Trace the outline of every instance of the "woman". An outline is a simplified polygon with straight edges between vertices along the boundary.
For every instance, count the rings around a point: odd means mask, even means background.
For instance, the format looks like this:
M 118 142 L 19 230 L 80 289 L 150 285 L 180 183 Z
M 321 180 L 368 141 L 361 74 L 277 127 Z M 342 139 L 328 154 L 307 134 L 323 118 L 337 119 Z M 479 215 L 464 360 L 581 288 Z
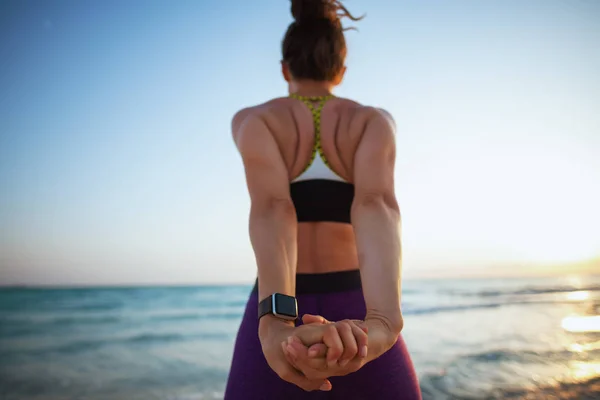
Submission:
M 393 120 L 387 112 L 333 96 L 332 91 L 342 80 L 345 72 L 346 47 L 340 17 L 346 16 L 356 21 L 337 0 L 292 0 L 292 14 L 295 20 L 288 28 L 282 43 L 282 73 L 289 86 L 289 95 L 238 112 L 232 122 L 233 137 L 243 160 L 251 202 L 250 235 L 257 262 L 258 277 L 239 330 L 225 396 L 225 400 L 282 399 L 420 399 L 419 387 L 412 363 L 400 334 L 403 323 L 400 308 L 400 214 L 394 191 L 395 140 Z M 302 315 L 302 324 L 295 319 Z

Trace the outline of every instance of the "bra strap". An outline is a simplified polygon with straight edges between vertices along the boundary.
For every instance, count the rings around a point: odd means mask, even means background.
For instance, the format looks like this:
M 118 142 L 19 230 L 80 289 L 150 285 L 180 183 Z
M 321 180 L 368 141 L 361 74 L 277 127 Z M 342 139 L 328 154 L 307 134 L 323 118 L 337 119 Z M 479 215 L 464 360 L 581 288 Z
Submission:
M 301 101 L 307 106 L 311 112 L 314 126 L 315 136 L 315 145 L 314 143 L 312 154 L 309 161 L 304 169 L 302 173 L 306 171 L 312 164 L 318 152 L 325 165 L 329 167 L 329 164 L 322 150 L 321 139 L 321 112 L 326 102 L 335 96 L 331 95 L 323 96 L 303 96 L 293 93 L 288 96 Z M 313 105 L 318 101 L 317 108 Z

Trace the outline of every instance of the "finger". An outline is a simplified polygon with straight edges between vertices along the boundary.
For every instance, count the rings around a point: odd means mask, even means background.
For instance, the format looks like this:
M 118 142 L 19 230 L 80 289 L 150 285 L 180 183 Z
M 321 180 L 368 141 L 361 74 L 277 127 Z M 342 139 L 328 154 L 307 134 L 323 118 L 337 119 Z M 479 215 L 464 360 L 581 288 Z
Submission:
M 344 366 L 357 355 L 358 351 L 358 345 L 351 327 L 353 323 L 349 321 L 340 321 L 335 324 L 343 344 L 343 352 L 339 359 L 340 366 Z
M 317 358 L 326 357 L 327 351 L 327 346 L 323 343 L 318 343 L 309 347 L 308 352 L 308 357 L 313 358 Z
M 323 317 L 318 315 L 304 314 L 302 317 L 303 324 L 307 324 L 314 323 L 323 324 L 330 323 Z
M 356 324 L 350 321 L 349 325 L 350 325 L 357 344 L 359 357 L 364 358 L 367 356 L 368 350 L 368 339 L 367 330 L 361 328 Z
M 327 365 L 325 356 L 318 358 L 308 358 L 308 349 L 302 344 L 298 338 L 294 337 L 287 347 L 288 352 L 295 354 L 294 360 L 296 368 L 300 370 L 307 378 L 312 379 L 327 378 Z M 326 346 L 324 345 L 326 352 Z
M 365 322 L 361 320 L 351 320 L 354 324 L 358 326 L 361 330 L 368 334 L 368 328 Z
M 290 336 L 287 343 L 287 351 L 292 353 L 296 362 L 308 363 L 318 357 L 310 356 L 317 350 L 317 355 L 324 359 L 327 354 L 327 346 L 323 343 L 313 344 L 310 348 L 305 346 L 299 338 L 295 336 Z M 314 363 L 313 365 L 320 365 L 320 363 Z
M 301 340 L 301 342 L 309 346 L 318 343 L 323 343 L 323 337 L 327 329 L 328 325 L 326 324 L 316 324 L 303 324 L 295 328 L 294 336 Z
M 304 359 L 308 358 L 308 349 L 300 340 L 300 339 L 294 336 L 290 336 L 285 344 L 286 346 L 286 350 L 291 356 L 294 361 L 301 361 Z
M 334 367 L 337 363 L 339 358 L 342 354 L 344 349 L 343 344 L 335 324 L 327 325 L 323 338 L 323 343 L 328 346 L 327 357 L 326 356 L 328 368 Z
M 280 343 L 285 357 L 289 364 L 297 370 L 300 370 L 299 366 L 296 363 L 296 362 L 295 358 L 287 348 L 287 342 L 283 341 L 285 342 Z
M 333 387 L 327 378 L 322 376 L 315 376 L 311 377 L 307 376 L 303 372 L 298 364 L 296 354 L 301 354 L 303 345 L 296 337 L 295 340 L 289 340 L 281 343 L 282 349 L 286 359 L 290 365 L 284 367 L 283 369 L 285 376 L 280 375 L 281 378 L 298 386 L 307 391 L 317 390 L 328 391 Z M 294 349 L 290 343 L 295 344 Z
M 312 391 L 316 390 L 327 391 L 331 390 L 332 386 L 330 381 L 326 379 L 311 380 L 307 378 L 299 372 L 292 368 L 288 365 L 282 366 L 281 370 L 278 374 L 280 378 L 288 382 L 292 383 L 306 391 Z

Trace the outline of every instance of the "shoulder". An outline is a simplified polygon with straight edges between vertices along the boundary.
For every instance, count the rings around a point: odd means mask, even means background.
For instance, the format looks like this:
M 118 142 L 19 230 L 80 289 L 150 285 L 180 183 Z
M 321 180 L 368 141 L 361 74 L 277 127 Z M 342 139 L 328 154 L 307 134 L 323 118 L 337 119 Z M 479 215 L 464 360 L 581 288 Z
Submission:
M 347 118 L 350 138 L 356 142 L 356 149 L 367 147 L 373 149 L 378 148 L 383 151 L 384 149 L 395 148 L 396 134 L 396 125 L 391 113 L 382 108 L 373 106 L 365 105 L 354 102 L 348 102 L 344 107 L 349 118 Z
M 244 108 L 235 113 L 232 119 L 232 133 L 233 139 L 238 150 L 243 156 L 258 155 L 264 155 L 270 151 L 278 150 L 278 146 L 273 133 L 273 120 L 272 116 L 280 114 L 285 107 L 285 102 L 280 99 L 274 99 L 264 103 L 250 107 Z
M 388 124 L 393 133 L 395 133 L 396 129 L 396 124 L 392 114 L 385 109 L 381 108 L 375 108 L 376 112 L 376 118 L 380 119 Z
M 395 141 L 396 125 L 393 117 L 390 112 L 382 108 L 370 106 L 363 106 L 360 112 L 364 115 L 365 121 L 365 130 L 362 139 L 365 140 L 370 140 L 381 141 L 387 143 L 391 143 Z
M 353 123 L 363 126 L 368 123 L 382 123 L 386 125 L 394 132 L 396 127 L 394 119 L 390 112 L 382 108 L 373 106 L 365 105 L 349 99 L 341 99 L 342 101 L 341 105 L 344 110 L 349 116 Z
M 269 116 L 279 113 L 286 106 L 285 102 L 286 98 L 276 98 L 260 104 L 244 108 L 236 112 L 233 117 L 231 123 L 231 128 L 234 139 L 244 130 L 244 126 L 248 125 L 248 123 L 266 120 Z
M 394 119 L 392 115 L 386 110 L 382 108 L 370 106 L 361 106 L 360 112 L 369 124 L 377 124 L 384 127 L 392 133 L 394 133 L 396 127 Z
M 358 105 L 355 109 L 355 115 L 353 119 L 353 124 L 361 129 L 357 134 L 357 148 L 367 148 L 372 152 L 376 152 L 392 150 L 396 147 L 396 124 L 390 112 L 382 108 L 370 106 Z
M 244 124 L 244 122 L 250 119 L 254 119 L 261 116 L 267 103 L 261 104 L 244 108 L 236 112 L 233 117 L 231 123 L 232 132 L 235 136 L 236 134 Z

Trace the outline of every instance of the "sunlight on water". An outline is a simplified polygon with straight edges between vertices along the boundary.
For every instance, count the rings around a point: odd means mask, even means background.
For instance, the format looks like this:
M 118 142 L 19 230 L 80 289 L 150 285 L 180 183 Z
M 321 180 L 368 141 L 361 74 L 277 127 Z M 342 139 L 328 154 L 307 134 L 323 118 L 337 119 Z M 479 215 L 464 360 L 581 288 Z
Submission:
M 569 346 L 570 351 L 582 353 L 580 352 L 587 352 L 591 351 L 600 350 L 600 341 L 596 341 L 598 342 L 594 342 L 585 344 L 581 344 L 575 343 Z
M 567 299 L 577 301 L 581 301 L 585 300 L 589 298 L 590 294 L 588 291 L 576 291 L 567 294 Z
M 581 287 L 582 285 L 582 280 L 580 276 L 576 275 L 571 275 L 567 277 L 568 284 L 574 287 Z
M 0 398 L 43 400 L 84 398 L 88 400 L 221 399 L 233 352 L 233 345 L 250 287 L 244 286 L 149 288 L 105 288 L 45 290 L 0 290 Z M 582 278 L 574 276 L 548 279 L 427 281 L 410 283 L 405 295 L 407 329 L 403 333 L 417 369 L 425 399 L 478 398 L 531 398 L 516 396 L 529 391 L 544 399 L 557 398 L 592 399 L 600 371 L 600 278 Z M 561 397 L 562 386 L 577 393 L 570 397 Z M 591 397 L 579 397 L 580 393 L 592 393 Z M 39 396 L 30 395 L 35 389 Z
M 598 350 L 600 350 L 600 341 L 589 343 L 584 344 L 574 343 L 568 346 L 569 351 L 579 353 L 583 353 L 590 352 Z
M 599 376 L 600 376 L 600 363 L 596 362 L 592 363 L 584 362 L 570 362 L 569 366 L 571 370 L 571 375 L 574 380 L 583 381 Z
M 575 352 L 576 352 L 580 353 L 585 351 L 584 348 L 585 347 L 580 344 L 576 343 L 573 344 L 569 346 L 570 351 Z
M 576 332 L 580 333 L 587 332 L 600 332 L 600 316 L 571 316 L 563 319 L 562 324 L 563 329 L 569 332 Z

